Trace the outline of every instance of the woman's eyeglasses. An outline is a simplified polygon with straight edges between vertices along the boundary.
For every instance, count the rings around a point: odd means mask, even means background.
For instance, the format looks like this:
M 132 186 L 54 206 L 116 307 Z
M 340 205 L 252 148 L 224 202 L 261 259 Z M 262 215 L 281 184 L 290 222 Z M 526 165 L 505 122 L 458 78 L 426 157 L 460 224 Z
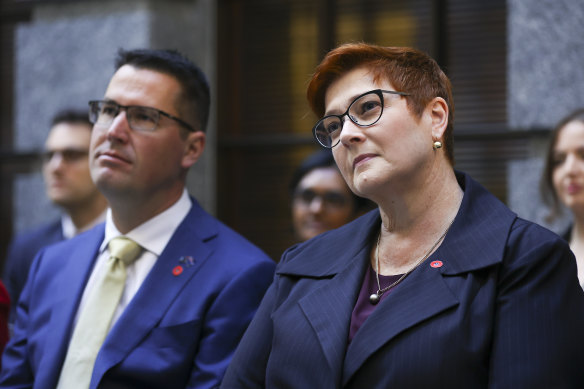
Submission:
M 340 142 L 340 136 L 344 122 L 344 117 L 347 116 L 352 122 L 361 127 L 367 127 L 375 124 L 381 118 L 384 107 L 384 102 L 383 93 L 405 96 L 409 96 L 409 93 L 395 91 L 376 89 L 362 94 L 355 98 L 344 113 L 340 115 L 328 115 L 319 120 L 313 128 L 313 135 L 320 145 L 326 148 L 332 148 Z

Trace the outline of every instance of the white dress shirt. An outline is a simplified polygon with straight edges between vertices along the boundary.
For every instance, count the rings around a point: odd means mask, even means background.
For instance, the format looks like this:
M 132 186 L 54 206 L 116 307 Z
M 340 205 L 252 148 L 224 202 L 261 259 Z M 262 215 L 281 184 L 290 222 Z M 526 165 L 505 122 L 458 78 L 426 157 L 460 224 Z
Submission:
M 76 228 L 71 218 L 68 214 L 64 213 L 61 218 L 61 224 L 63 235 L 65 239 L 71 239 L 76 235 L 80 233 L 88 230 L 92 228 L 106 219 L 107 210 L 104 210 L 98 217 L 85 226 L 80 229 Z
M 179 200 L 166 210 L 132 230 L 124 235 L 139 244 L 143 249 L 142 254 L 130 265 L 126 269 L 127 276 L 124 290 L 120 302 L 112 320 L 111 328 L 123 312 L 140 287 L 179 225 L 188 213 L 192 205 L 186 189 L 185 189 Z M 111 239 L 122 235 L 114 224 L 110 208 L 108 208 L 105 225 L 105 237 L 100 247 L 99 254 L 83 294 L 81 302 L 76 315 L 75 322 L 77 322 L 78 316 L 87 301 L 88 296 L 94 286 L 96 281 L 104 270 L 109 254 L 108 245 Z

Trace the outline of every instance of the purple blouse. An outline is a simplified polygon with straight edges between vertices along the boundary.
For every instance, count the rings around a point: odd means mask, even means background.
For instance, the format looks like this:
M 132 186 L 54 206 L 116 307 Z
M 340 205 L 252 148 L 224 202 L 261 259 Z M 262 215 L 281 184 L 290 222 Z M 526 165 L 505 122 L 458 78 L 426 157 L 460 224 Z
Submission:
M 351 342 L 358 330 L 373 311 L 391 292 L 395 288 L 392 288 L 382 294 L 381 298 L 377 305 L 371 304 L 369 300 L 370 295 L 377 292 L 378 288 L 376 277 L 376 273 L 372 266 L 368 266 L 356 303 L 352 312 L 348 342 Z M 381 288 L 382 289 L 397 281 L 403 274 L 397 274 L 399 275 L 384 276 L 379 274 L 379 280 Z

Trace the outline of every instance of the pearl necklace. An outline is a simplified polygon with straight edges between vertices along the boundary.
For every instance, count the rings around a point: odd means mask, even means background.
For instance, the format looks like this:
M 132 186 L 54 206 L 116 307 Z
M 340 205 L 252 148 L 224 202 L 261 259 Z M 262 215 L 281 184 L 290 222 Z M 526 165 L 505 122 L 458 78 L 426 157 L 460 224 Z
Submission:
M 381 228 L 377 240 L 375 255 L 376 277 L 378 288 L 377 292 L 370 295 L 369 300 L 372 305 L 376 305 L 380 300 L 382 295 L 390 289 L 398 284 L 409 274 L 425 261 L 444 238 L 445 237 L 454 221 L 454 218 L 448 226 L 442 235 L 438 239 L 430 249 L 429 251 L 408 270 L 396 281 L 391 284 L 385 288 L 381 289 L 379 277 L 379 249 L 381 233 Z

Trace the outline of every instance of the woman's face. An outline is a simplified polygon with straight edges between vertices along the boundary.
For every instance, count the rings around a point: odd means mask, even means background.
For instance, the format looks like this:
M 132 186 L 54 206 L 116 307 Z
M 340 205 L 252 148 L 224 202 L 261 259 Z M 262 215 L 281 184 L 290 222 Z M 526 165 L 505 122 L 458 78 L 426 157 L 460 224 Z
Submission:
M 298 239 L 304 241 L 331 229 L 337 228 L 352 220 L 355 215 L 354 203 L 352 194 L 338 171 L 335 167 L 323 167 L 311 170 L 300 181 L 295 191 L 292 207 L 293 226 Z
M 573 211 L 574 213 L 584 215 L 584 123 L 580 121 L 572 121 L 565 125 L 560 131 L 553 153 L 553 171 L 552 178 L 555 191 L 560 201 Z
M 340 143 L 333 148 L 333 154 L 340 170 L 347 183 L 356 194 L 370 199 L 376 202 L 387 195 L 388 191 L 404 191 L 403 196 L 413 185 L 419 185 L 419 179 L 427 173 L 432 161 L 432 118 L 425 111 L 419 119 L 408 110 L 406 99 L 399 95 L 383 93 L 384 106 L 382 115 L 378 122 L 369 127 L 359 127 L 345 116 L 340 138 Z M 375 82 L 367 68 L 356 68 L 336 80 L 327 90 L 325 97 L 325 115 L 344 113 L 355 97 L 374 89 L 395 90 L 388 81 Z

